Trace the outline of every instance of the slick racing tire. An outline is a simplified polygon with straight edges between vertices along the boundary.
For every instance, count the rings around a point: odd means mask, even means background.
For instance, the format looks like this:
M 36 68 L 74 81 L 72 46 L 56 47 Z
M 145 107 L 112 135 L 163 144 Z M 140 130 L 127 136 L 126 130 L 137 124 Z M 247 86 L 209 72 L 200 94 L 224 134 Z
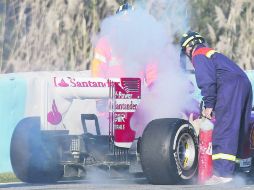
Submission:
M 191 181 L 191 180 L 195 175 L 197 170 L 198 158 L 198 139 L 194 129 L 189 122 L 181 119 L 169 118 L 163 119 L 157 119 L 150 122 L 145 129 L 141 139 L 141 163 L 144 174 L 148 180 L 152 184 L 158 184 L 162 185 L 167 184 L 185 184 Z
M 13 133 L 11 141 L 10 151 L 10 155 L 12 167 L 15 174 L 21 181 L 29 183 L 51 183 L 55 182 L 61 178 L 63 174 L 62 168 L 59 164 L 59 157 L 57 151 L 57 145 L 51 139 L 43 140 L 42 134 L 40 130 L 40 117 L 30 117 L 22 120 L 18 123 Z

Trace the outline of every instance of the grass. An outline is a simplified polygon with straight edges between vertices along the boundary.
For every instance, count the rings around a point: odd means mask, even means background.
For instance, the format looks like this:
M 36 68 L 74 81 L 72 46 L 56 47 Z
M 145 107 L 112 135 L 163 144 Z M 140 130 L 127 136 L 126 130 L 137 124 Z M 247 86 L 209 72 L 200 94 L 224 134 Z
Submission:
M 0 183 L 4 183 L 15 182 L 19 182 L 20 180 L 14 175 L 16 174 L 9 172 L 5 172 L 7 173 L 0 173 Z

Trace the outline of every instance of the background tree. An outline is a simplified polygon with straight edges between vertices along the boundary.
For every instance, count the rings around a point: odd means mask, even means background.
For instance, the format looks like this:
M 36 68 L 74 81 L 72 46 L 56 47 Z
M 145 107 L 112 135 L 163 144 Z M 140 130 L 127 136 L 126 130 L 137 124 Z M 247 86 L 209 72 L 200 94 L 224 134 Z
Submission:
M 0 73 L 23 71 L 50 70 L 81 70 L 88 69 L 91 60 L 93 56 L 93 46 L 94 36 L 98 33 L 101 20 L 107 16 L 113 14 L 119 5 L 128 1 L 124 0 L 39 0 L 2 0 L 0 3 Z M 254 69 L 254 0 L 249 0 L 188 0 L 188 16 L 190 16 L 189 25 L 192 30 L 199 31 L 202 35 L 208 39 L 209 44 L 230 57 L 240 65 L 243 69 Z M 172 11 L 177 11 L 173 4 L 166 4 L 171 7 L 163 7 L 163 0 L 160 6 L 150 12 L 155 15 L 157 19 L 161 19 L 159 11 L 161 9 L 166 8 L 168 13 Z M 154 0 L 137 0 L 145 5 L 147 9 L 154 8 Z M 177 32 L 175 43 L 181 34 Z M 175 28 L 176 26 L 169 26 Z M 179 19 L 174 17 L 173 19 Z
M 219 51 L 224 53 L 237 62 L 238 65 L 244 69 L 254 69 L 254 5 L 254 1 L 250 0 L 220 0 L 222 1 L 216 0 L 211 1 L 207 0 L 194 0 L 192 6 L 192 12 L 191 23 L 192 27 L 201 32 L 204 36 L 208 38 L 209 43 Z

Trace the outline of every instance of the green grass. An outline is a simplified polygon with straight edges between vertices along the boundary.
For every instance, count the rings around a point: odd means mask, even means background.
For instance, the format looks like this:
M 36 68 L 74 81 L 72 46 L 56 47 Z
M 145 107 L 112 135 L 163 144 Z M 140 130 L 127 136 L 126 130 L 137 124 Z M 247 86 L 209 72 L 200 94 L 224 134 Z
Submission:
M 0 183 L 4 183 L 15 182 L 19 182 L 20 180 L 16 177 L 14 173 L 9 172 L 7 173 L 0 173 Z

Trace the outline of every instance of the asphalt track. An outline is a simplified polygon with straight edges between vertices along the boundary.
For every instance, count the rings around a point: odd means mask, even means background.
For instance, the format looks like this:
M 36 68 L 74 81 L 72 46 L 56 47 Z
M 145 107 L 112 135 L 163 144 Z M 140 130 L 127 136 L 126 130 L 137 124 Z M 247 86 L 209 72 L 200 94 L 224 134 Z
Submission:
M 201 190 L 228 189 L 232 190 L 236 189 L 239 190 L 243 189 L 254 190 L 254 182 L 247 181 L 241 178 L 236 178 L 233 183 L 225 185 L 214 186 L 194 185 L 153 185 L 149 184 L 145 178 L 125 179 L 111 179 L 95 180 L 97 179 L 91 180 L 70 180 L 60 181 L 55 184 L 34 184 L 18 183 L 0 184 L 0 189 L 4 189 L 27 190 L 40 190 L 53 189 L 74 190 L 78 189 L 87 190 L 102 190 L 100 189 L 107 190 L 183 190 Z

